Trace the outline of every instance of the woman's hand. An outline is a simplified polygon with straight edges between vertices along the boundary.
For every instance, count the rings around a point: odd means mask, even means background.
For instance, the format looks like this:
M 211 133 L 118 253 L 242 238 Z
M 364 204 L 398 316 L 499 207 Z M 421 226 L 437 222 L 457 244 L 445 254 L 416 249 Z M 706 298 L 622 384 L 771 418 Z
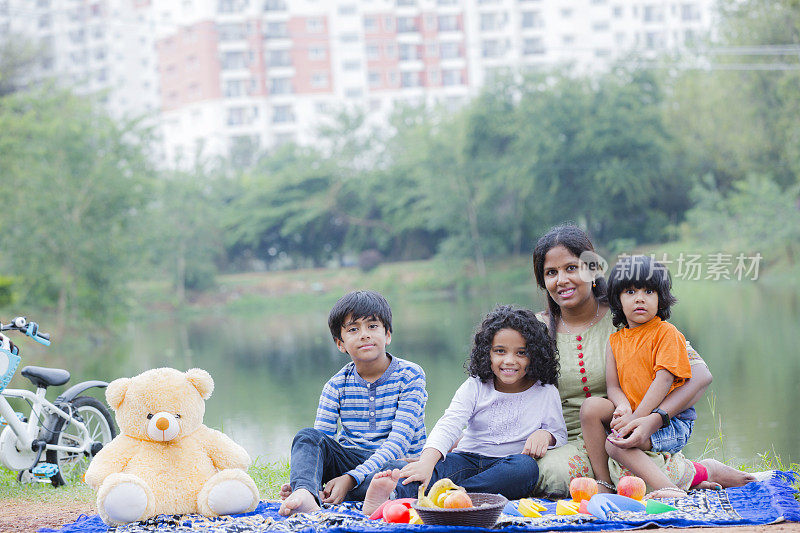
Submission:
M 529 455 L 535 459 L 543 457 L 547 451 L 549 446 L 555 444 L 555 439 L 551 433 L 546 430 L 540 429 L 531 434 L 527 439 L 522 453 Z

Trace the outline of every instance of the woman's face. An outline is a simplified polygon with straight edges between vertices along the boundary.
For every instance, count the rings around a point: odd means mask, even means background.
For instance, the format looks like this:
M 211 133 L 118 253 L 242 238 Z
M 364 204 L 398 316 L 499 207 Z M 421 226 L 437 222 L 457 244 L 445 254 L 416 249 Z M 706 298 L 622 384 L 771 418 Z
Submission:
M 583 262 L 563 245 L 559 245 L 549 250 L 545 255 L 543 269 L 545 287 L 548 293 L 558 306 L 564 308 L 576 308 L 588 301 L 593 300 L 594 296 L 591 290 L 591 281 L 591 277 L 587 276 L 588 270 Z

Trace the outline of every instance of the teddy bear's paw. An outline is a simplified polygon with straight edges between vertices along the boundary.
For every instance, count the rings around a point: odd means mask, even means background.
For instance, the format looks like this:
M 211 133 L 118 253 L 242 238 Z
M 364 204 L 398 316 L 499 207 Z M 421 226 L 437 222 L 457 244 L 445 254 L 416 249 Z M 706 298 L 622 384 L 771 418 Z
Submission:
M 244 471 L 236 469 L 228 469 L 215 474 L 206 484 L 198 496 L 198 506 L 201 514 L 212 516 L 237 514 L 254 510 L 259 500 L 259 493 L 252 479 Z
M 129 482 L 125 482 L 117 485 L 108 492 L 102 502 L 98 502 L 98 507 L 101 507 L 112 523 L 123 524 L 140 520 L 143 516 L 148 506 L 148 501 L 147 494 L 143 488 L 135 483 Z

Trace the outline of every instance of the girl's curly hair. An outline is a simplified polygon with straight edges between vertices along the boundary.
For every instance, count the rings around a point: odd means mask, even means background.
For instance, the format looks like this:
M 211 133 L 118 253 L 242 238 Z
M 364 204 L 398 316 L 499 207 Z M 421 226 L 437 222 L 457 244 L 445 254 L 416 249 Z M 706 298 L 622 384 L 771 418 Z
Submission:
M 486 316 L 476 331 L 470 356 L 465 366 L 469 375 L 485 382 L 494 377 L 491 367 L 491 348 L 496 333 L 503 329 L 512 329 L 520 333 L 525 341 L 528 356 L 530 361 L 526 374 L 533 382 L 540 381 L 542 385 L 549 384 L 556 386 L 560 370 L 555 340 L 548 334 L 546 326 L 536 318 L 532 311 L 507 305 L 497 307 Z

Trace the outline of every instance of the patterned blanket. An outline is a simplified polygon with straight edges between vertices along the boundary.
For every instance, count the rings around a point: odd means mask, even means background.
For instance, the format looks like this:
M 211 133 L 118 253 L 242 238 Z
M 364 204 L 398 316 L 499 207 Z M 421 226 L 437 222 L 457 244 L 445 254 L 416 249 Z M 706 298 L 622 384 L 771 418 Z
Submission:
M 692 491 L 688 497 L 680 500 L 661 500 L 677 507 L 676 511 L 649 515 L 642 512 L 625 512 L 613 513 L 605 520 L 584 514 L 563 516 L 555 515 L 555 502 L 540 500 L 549 510 L 540 518 L 527 518 L 502 515 L 493 529 L 515 532 L 564 531 L 595 531 L 636 529 L 651 526 L 670 527 L 721 526 L 735 526 L 765 524 L 783 521 L 800 521 L 800 505 L 794 496 L 795 491 L 790 484 L 794 479 L 795 473 L 778 471 L 769 479 L 733 489 Z M 285 518 L 278 515 L 279 501 L 261 502 L 253 513 L 212 519 L 194 515 L 159 516 L 144 522 L 139 522 L 116 528 L 107 528 L 97 515 L 79 517 L 77 521 L 57 530 L 40 528 L 39 532 L 56 533 L 98 533 L 110 531 L 120 533 L 169 532 L 241 533 L 248 532 L 326 533 L 375 533 L 379 531 L 397 533 L 442 533 L 455 530 L 466 533 L 488 531 L 480 528 L 400 525 L 369 520 L 360 511 L 360 503 L 346 502 L 341 505 L 327 506 L 319 511 Z

